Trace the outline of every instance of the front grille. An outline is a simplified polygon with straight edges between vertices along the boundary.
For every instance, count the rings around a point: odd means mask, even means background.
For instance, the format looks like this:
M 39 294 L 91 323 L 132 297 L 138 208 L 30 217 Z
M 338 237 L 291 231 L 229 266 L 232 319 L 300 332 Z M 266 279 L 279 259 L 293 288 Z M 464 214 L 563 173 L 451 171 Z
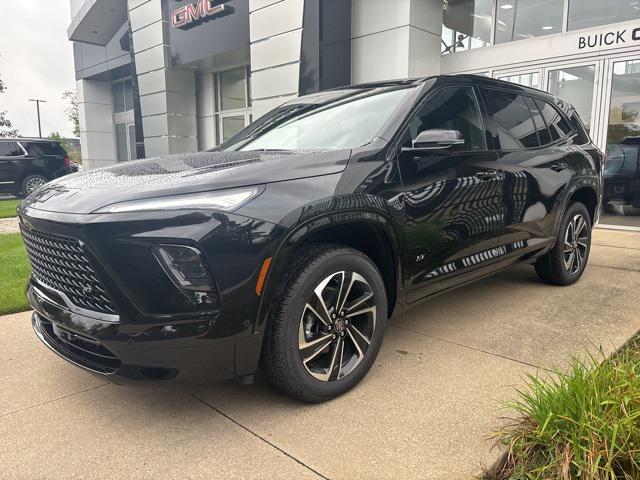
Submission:
M 109 350 L 98 342 L 85 336 L 79 335 L 58 326 L 38 315 L 37 320 L 35 325 L 45 342 L 58 353 L 64 357 L 84 367 L 101 373 L 110 374 L 115 372 L 121 367 L 121 361 Z
M 22 235 L 35 279 L 67 296 L 74 305 L 91 311 L 109 314 L 116 314 L 115 309 L 95 271 L 86 256 L 81 242 L 76 239 L 55 235 L 21 227 Z

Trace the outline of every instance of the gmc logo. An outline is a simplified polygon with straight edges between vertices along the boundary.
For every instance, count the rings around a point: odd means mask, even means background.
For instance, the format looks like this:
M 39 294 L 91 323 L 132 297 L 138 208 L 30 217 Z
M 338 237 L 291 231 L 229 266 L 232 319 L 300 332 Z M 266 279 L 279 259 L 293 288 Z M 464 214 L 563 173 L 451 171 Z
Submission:
M 171 24 L 173 28 L 183 28 L 193 23 L 206 18 L 218 15 L 224 12 L 226 8 L 224 4 L 214 5 L 214 0 L 199 0 L 195 3 L 190 3 L 173 11 L 171 15 Z

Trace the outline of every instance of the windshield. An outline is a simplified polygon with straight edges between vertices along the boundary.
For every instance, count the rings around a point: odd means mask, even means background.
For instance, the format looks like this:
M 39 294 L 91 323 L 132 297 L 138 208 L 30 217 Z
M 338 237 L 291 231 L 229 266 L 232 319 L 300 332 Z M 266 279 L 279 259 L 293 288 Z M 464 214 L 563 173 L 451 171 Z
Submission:
M 242 151 L 257 150 L 331 150 L 355 148 L 371 142 L 397 107 L 413 88 L 404 88 L 378 93 L 367 92 L 332 104 L 295 109 L 292 114 L 268 129 L 259 129 L 250 138 L 243 137 L 225 149 Z

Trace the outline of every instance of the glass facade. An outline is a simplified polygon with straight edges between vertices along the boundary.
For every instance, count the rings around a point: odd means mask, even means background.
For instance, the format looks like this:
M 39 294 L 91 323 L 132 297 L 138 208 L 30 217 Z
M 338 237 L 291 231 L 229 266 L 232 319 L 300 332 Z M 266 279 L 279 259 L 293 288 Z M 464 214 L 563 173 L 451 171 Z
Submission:
M 640 19 L 640 2 L 633 0 L 569 0 L 568 19 L 568 30 L 572 30 L 595 27 L 615 23 Z
M 445 2 L 444 22 L 442 36 L 443 54 L 487 46 L 493 43 L 500 44 L 585 28 L 590 28 L 640 19 L 640 1 L 636 0 L 449 0 Z
M 443 53 L 448 53 L 482 47 L 489 45 L 491 41 L 493 9 L 493 0 L 450 0 L 444 12 L 443 27 Z
M 133 110 L 134 106 L 134 100 L 133 87 L 131 79 L 126 79 L 124 80 L 120 80 L 112 83 L 113 113 L 122 113 L 128 111 Z
M 562 32 L 564 0 L 498 0 L 495 43 L 497 44 L 526 39 Z

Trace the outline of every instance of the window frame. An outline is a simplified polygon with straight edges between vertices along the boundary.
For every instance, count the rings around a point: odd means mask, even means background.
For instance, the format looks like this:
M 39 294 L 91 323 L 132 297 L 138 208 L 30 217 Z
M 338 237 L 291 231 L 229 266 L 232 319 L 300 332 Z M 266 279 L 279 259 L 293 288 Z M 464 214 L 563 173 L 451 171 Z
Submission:
M 463 88 L 472 90 L 477 104 L 483 129 L 485 133 L 484 137 L 485 149 L 481 150 L 458 150 L 450 152 L 453 154 L 463 154 L 484 153 L 494 151 L 494 146 L 493 139 L 489 134 L 489 130 L 487 122 L 487 112 L 483 100 L 479 94 L 477 85 L 470 83 L 452 83 L 439 86 L 425 93 L 424 97 L 415 102 L 414 106 L 405 117 L 397 131 L 395 138 L 391 141 L 396 147 L 398 154 L 401 150 L 403 140 L 408 134 L 412 140 L 410 129 L 410 124 L 413 119 L 427 102 L 444 90 L 451 88 Z

